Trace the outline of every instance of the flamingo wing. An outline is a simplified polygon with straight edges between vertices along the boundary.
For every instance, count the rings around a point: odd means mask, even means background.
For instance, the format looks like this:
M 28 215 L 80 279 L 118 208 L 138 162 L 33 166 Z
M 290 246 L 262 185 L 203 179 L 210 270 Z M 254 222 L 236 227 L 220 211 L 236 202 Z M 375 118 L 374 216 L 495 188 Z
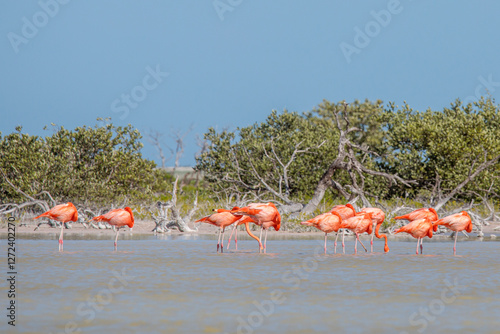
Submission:
M 443 218 L 436 221 L 434 225 L 436 226 L 441 225 L 445 226 L 451 230 L 455 231 L 470 230 L 471 232 L 472 228 L 471 219 L 467 213 L 463 214 L 463 212 L 455 214 Z
M 71 221 L 76 222 L 78 218 L 78 214 L 76 209 L 74 205 L 70 202 L 67 203 L 56 205 L 48 211 L 34 218 L 37 219 L 43 217 L 47 217 L 50 219 L 56 220 L 65 223 Z

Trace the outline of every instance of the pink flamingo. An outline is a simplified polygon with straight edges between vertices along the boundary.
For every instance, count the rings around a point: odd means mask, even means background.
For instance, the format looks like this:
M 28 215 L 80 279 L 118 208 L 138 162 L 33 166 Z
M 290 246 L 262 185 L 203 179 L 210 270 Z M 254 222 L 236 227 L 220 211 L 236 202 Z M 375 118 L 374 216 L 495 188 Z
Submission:
M 436 221 L 433 225 L 433 230 L 437 232 L 437 227 L 440 225 L 446 226 L 449 229 L 455 232 L 455 240 L 453 250 L 454 255 L 456 255 L 456 245 L 458 234 L 458 232 L 466 230 L 465 231 L 469 233 L 472 231 L 472 223 L 471 219 L 469 215 L 465 210 L 460 212 L 443 218 Z
M 373 242 L 374 236 L 375 236 L 380 239 L 381 238 L 385 238 L 384 252 L 389 252 L 387 237 L 385 234 L 379 234 L 379 230 L 381 226 L 385 219 L 385 214 L 382 210 L 378 208 L 374 208 L 366 207 L 361 210 L 356 214 L 371 213 L 372 221 L 375 226 L 374 233 L 372 233 L 371 238 L 371 252 L 373 252 Z
M 405 219 L 411 222 L 412 221 L 420 219 L 426 218 L 432 222 L 438 220 L 438 215 L 436 211 L 432 208 L 422 208 L 413 211 L 405 215 L 397 217 L 394 217 L 395 220 L 401 219 Z
M 367 232 L 365 233 L 371 234 L 373 229 L 373 224 L 371 216 L 371 213 L 367 213 L 363 214 L 357 215 L 356 216 L 343 220 L 342 221 L 340 228 L 345 228 L 352 231 L 356 234 L 355 251 L 355 255 L 357 252 L 357 242 L 358 240 L 367 253 L 367 250 L 359 238 L 359 234 Z
M 43 217 L 47 217 L 50 219 L 55 220 L 61 222 L 61 230 L 59 238 L 59 251 L 63 251 L 63 234 L 64 224 L 70 221 L 76 222 L 78 218 L 78 213 L 76 208 L 70 201 L 68 203 L 57 205 L 52 208 L 48 211 L 34 218 L 37 219 Z
M 245 224 L 245 228 L 250 237 L 254 238 L 255 239 L 259 242 L 259 248 L 260 252 L 263 248 L 263 247 L 259 239 L 250 231 L 249 227 L 249 223 L 255 223 L 252 218 L 248 217 L 243 217 L 245 218 L 241 218 L 233 225 L 233 229 L 232 229 L 228 240 L 228 244 L 226 249 L 229 250 L 231 240 L 233 232 L 235 233 L 235 250 L 238 250 L 237 245 L 237 241 L 238 241 L 237 237 L 237 233 L 238 231 L 237 227 L 243 224 Z
M 115 209 L 111 210 L 105 214 L 92 218 L 93 221 L 102 221 L 106 222 L 111 225 L 115 226 L 116 230 L 116 234 L 114 242 L 114 246 L 115 252 L 117 249 L 117 241 L 119 233 L 120 228 L 127 226 L 132 229 L 134 225 L 134 218 L 133 213 L 130 207 L 126 207 L 123 209 Z
M 230 211 L 232 210 L 220 209 L 214 209 L 214 213 L 210 215 L 195 221 L 196 222 L 205 222 L 220 228 L 217 246 L 217 252 L 219 252 L 219 246 L 223 253 L 223 243 L 225 228 L 229 226 L 239 220 L 243 216 L 239 215 L 233 215 Z M 239 207 L 234 207 L 233 210 L 238 208 Z M 222 240 L 220 239 L 222 235 Z
M 317 216 L 307 221 L 300 223 L 308 226 L 313 226 L 321 231 L 325 232 L 325 236 L 324 251 L 326 255 L 327 249 L 327 239 L 328 233 L 334 232 L 338 232 L 339 229 L 342 222 L 341 216 L 336 212 L 328 212 Z M 335 239 L 334 248 L 334 253 L 336 253 L 337 238 Z
M 252 203 L 245 207 L 231 210 L 232 214 L 240 215 L 244 215 L 249 217 L 258 225 L 262 227 L 260 235 L 259 240 L 261 240 L 262 234 L 262 230 L 266 230 L 265 236 L 265 240 L 263 245 L 264 253 L 266 253 L 267 233 L 269 228 L 272 227 L 277 231 L 280 229 L 281 221 L 281 217 L 279 212 L 274 204 L 270 202 L 266 203 Z
M 352 205 L 352 204 L 349 203 L 345 205 L 337 205 L 333 207 L 330 211 L 331 212 L 335 212 L 339 214 L 343 220 L 350 218 L 355 216 L 356 213 L 355 209 Z M 345 246 L 344 242 L 345 230 L 342 236 L 342 246 L 343 252 L 345 255 Z M 338 232 L 335 233 L 337 233 L 335 241 L 336 243 L 338 236 Z
M 420 242 L 420 248 L 421 252 L 419 253 L 423 254 L 423 247 L 422 243 L 425 236 L 432 238 L 433 234 L 433 226 L 431 221 L 427 218 L 420 219 L 414 220 L 408 224 L 394 231 L 394 235 L 401 232 L 405 232 L 411 235 L 415 238 L 417 238 L 417 243 L 416 254 L 419 254 L 418 250 Z
M 355 208 L 349 203 L 345 205 L 337 205 L 333 207 L 330 211 L 331 212 L 335 212 L 339 214 L 342 219 L 345 219 L 353 217 L 356 213 Z

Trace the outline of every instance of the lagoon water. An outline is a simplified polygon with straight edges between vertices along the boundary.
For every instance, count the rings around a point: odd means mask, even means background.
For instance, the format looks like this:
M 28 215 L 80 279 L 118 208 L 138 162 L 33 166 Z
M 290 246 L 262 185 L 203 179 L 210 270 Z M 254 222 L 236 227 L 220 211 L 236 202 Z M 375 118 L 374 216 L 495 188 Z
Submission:
M 17 317 L 15 329 L 7 325 L 7 284 L 4 278 L 1 284 L 1 315 L 0 332 L 5 333 L 276 333 L 500 333 L 500 241 L 459 240 L 457 256 L 452 256 L 452 240 L 424 240 L 424 255 L 415 256 L 416 239 L 389 240 L 390 253 L 382 254 L 383 242 L 375 240 L 375 253 L 359 252 L 352 256 L 354 240 L 346 240 L 347 254 L 323 255 L 323 237 L 268 239 L 268 254 L 259 254 L 254 240 L 239 240 L 239 250 L 217 254 L 214 236 L 201 235 L 161 236 L 123 234 L 118 243 L 118 252 L 113 251 L 113 233 L 105 238 L 66 236 L 63 252 L 59 253 L 55 234 L 47 236 L 32 234 L 19 236 L 17 242 Z M 6 235 L 1 235 L 2 252 L 6 254 Z M 4 277 L 7 271 L 5 255 L 1 269 Z M 329 242 L 329 252 L 333 251 L 333 238 Z

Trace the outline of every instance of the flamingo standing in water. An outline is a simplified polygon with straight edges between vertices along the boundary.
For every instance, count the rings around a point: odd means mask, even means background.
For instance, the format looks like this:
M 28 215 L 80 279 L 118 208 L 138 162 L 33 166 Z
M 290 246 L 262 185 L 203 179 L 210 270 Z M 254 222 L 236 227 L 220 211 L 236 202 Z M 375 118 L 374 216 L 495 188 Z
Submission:
M 223 253 L 223 243 L 225 228 L 231 225 L 243 217 L 240 215 L 232 215 L 231 210 L 223 209 L 214 209 L 214 213 L 210 215 L 195 221 L 196 222 L 204 222 L 216 226 L 220 228 L 217 246 L 217 252 L 219 252 L 219 247 L 221 250 Z M 234 207 L 233 210 L 238 208 L 239 207 Z M 222 235 L 222 240 L 220 239 Z
M 375 226 L 374 233 L 372 233 L 371 238 L 371 252 L 373 252 L 373 242 L 374 236 L 375 236 L 380 239 L 381 238 L 385 238 L 384 252 L 389 252 L 387 237 L 385 234 L 379 234 L 379 230 L 381 226 L 381 225 L 385 219 L 385 214 L 382 210 L 378 208 L 374 208 L 366 207 L 361 210 L 356 214 L 371 213 L 372 221 Z
M 373 224 L 371 216 L 371 213 L 366 213 L 358 215 L 344 220 L 343 219 L 340 228 L 345 228 L 352 231 L 356 234 L 355 251 L 355 255 L 357 252 L 357 242 L 358 240 L 367 253 L 367 250 L 359 238 L 359 234 L 367 232 L 365 233 L 371 234 L 373 229 Z
M 240 215 L 244 215 L 249 217 L 258 225 L 262 227 L 260 235 L 259 240 L 261 240 L 262 234 L 262 230 L 266 230 L 265 236 L 265 240 L 263 245 L 264 253 L 266 253 L 267 233 L 269 228 L 272 227 L 277 231 L 280 229 L 281 221 L 281 217 L 279 212 L 274 204 L 270 202 L 266 203 L 252 203 L 245 207 L 231 210 L 232 214 Z
M 437 232 L 437 227 L 440 225 L 446 226 L 449 229 L 455 232 L 455 240 L 453 250 L 454 255 L 456 255 L 456 241 L 457 243 L 458 232 L 463 231 L 470 233 L 472 230 L 472 223 L 471 219 L 469 215 L 466 211 L 460 211 L 462 212 L 445 217 L 434 222 L 433 226 L 433 230 Z
M 131 229 L 134 225 L 134 218 L 133 213 L 130 207 L 126 207 L 123 209 L 115 209 L 111 210 L 105 214 L 92 218 L 93 221 L 103 221 L 107 223 L 116 227 L 116 234 L 114 244 L 114 248 L 116 252 L 117 248 L 117 241 L 120 228 L 127 226 Z
M 325 232 L 325 238 L 324 251 L 326 255 L 327 249 L 327 239 L 328 233 L 334 232 L 338 232 L 339 229 L 342 222 L 341 216 L 336 212 L 328 212 L 317 216 L 307 221 L 300 223 L 308 226 L 313 226 L 321 231 Z M 337 238 L 335 239 L 334 248 L 334 253 L 336 253 Z
M 259 244 L 259 252 L 263 250 L 263 247 L 261 242 L 259 238 L 254 235 L 250 230 L 249 225 L 250 222 L 255 223 L 251 217 L 244 217 L 246 218 L 241 218 L 232 226 L 234 226 L 231 232 L 228 240 L 228 244 L 226 249 L 229 250 L 230 243 L 233 232 L 235 233 L 235 250 L 238 250 L 237 245 L 237 227 L 243 224 L 245 224 L 245 228 L 250 237 L 251 237 L 257 240 Z
M 52 208 L 48 211 L 34 218 L 37 219 L 43 217 L 47 217 L 50 219 L 55 220 L 61 222 L 61 230 L 59 238 L 59 251 L 63 251 L 63 234 L 64 224 L 70 221 L 76 222 L 78 218 L 78 213 L 76 208 L 70 201 L 68 203 L 57 205 Z
M 355 216 L 356 212 L 354 206 L 353 208 L 352 204 L 349 203 L 345 205 L 337 205 L 333 207 L 330 211 L 331 213 L 335 212 L 339 214 L 343 220 L 350 218 Z M 345 230 L 342 236 L 342 246 L 343 252 L 345 255 L 345 246 L 344 242 Z M 337 241 L 339 232 L 337 230 L 336 235 L 335 244 Z
M 418 250 L 420 242 L 420 248 L 421 252 L 419 253 L 423 254 L 423 247 L 422 243 L 425 236 L 432 238 L 433 234 L 433 225 L 431 221 L 427 218 L 420 219 L 414 220 L 408 224 L 394 231 L 394 235 L 401 232 L 405 232 L 411 235 L 415 238 L 417 238 L 417 243 L 416 254 L 419 254 Z

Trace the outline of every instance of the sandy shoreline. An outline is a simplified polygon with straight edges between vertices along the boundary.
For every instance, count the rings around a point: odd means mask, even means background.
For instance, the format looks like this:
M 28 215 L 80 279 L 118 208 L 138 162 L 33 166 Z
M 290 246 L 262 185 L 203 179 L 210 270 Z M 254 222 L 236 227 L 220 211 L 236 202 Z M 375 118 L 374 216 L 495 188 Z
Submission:
M 86 235 L 90 236 L 95 235 L 111 235 L 115 232 L 109 229 L 86 228 L 81 224 L 77 223 L 73 223 L 71 228 L 63 230 L 65 235 Z M 21 225 L 16 227 L 16 234 L 29 234 L 33 233 L 42 234 L 52 234 L 59 233 L 60 228 L 52 228 L 45 224 L 40 226 L 36 231 L 34 231 L 37 225 L 35 222 L 25 221 Z M 170 235 L 181 234 L 216 235 L 220 232 L 217 227 L 207 224 L 195 224 L 198 228 L 198 232 L 180 232 L 175 230 L 165 234 L 172 234 Z M 323 237 L 324 233 L 320 231 L 302 232 L 277 231 L 270 230 L 268 235 L 271 237 L 281 235 L 291 237 L 310 237 L 314 236 Z M 140 234 L 153 235 L 152 231 L 156 225 L 153 221 L 143 220 L 145 221 L 136 221 L 133 230 L 133 234 Z M 492 238 L 492 235 L 500 239 L 500 230 L 495 230 L 495 228 L 500 228 L 500 223 L 493 223 L 488 226 L 483 226 L 483 233 L 486 238 Z M 450 233 L 437 234 L 433 237 L 449 237 Z M 0 227 L 0 233 L 7 233 L 7 225 Z M 407 237 L 402 234 L 389 236 L 392 238 Z M 127 228 L 119 233 L 127 234 L 132 232 Z M 239 234 L 247 235 L 240 226 Z M 226 228 L 226 235 L 228 236 L 230 232 L 230 228 Z M 190 222 L 189 227 L 194 228 L 193 224 Z M 253 233 L 257 235 L 258 230 Z

